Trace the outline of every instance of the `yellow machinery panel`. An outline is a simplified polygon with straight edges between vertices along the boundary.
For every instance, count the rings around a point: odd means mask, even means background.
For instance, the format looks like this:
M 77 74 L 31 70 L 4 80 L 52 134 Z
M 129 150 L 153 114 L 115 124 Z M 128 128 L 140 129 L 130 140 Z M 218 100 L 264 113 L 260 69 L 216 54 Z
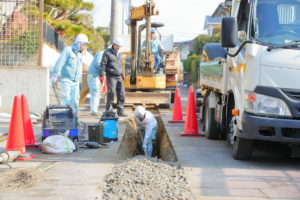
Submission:
M 130 76 L 126 76 L 124 82 L 123 80 L 124 87 L 125 89 L 129 89 L 131 87 L 130 84 Z
M 166 85 L 167 83 L 167 87 L 176 87 L 177 85 L 177 81 L 176 80 L 174 81 L 167 81 Z
M 147 16 L 146 9 L 146 5 L 141 5 L 143 6 L 136 7 L 132 9 L 131 14 L 131 19 L 134 20 L 141 20 L 146 18 Z M 156 10 L 154 10 L 155 5 L 154 3 L 150 3 L 151 9 L 151 15 L 158 15 L 158 11 Z
M 164 76 L 157 76 L 149 77 L 137 76 L 137 80 L 136 87 L 138 89 L 165 89 L 166 87 L 166 77 Z

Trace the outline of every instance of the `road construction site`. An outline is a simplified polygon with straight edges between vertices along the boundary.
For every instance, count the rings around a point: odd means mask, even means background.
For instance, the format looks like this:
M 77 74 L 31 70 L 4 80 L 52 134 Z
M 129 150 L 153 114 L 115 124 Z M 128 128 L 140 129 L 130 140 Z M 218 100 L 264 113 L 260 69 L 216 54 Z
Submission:
M 66 154 L 43 154 L 40 148 L 31 149 L 27 148 L 27 152 L 37 154 L 36 158 L 26 161 L 18 161 L 0 165 L 0 199 L 6 200 L 19 199 L 29 200 L 40 199 L 177 199 L 300 199 L 300 159 L 288 159 L 286 148 L 280 146 L 268 145 L 256 146 L 251 160 L 246 161 L 234 160 L 231 155 L 231 147 L 221 140 L 209 140 L 204 137 L 179 137 L 184 128 L 184 124 L 172 124 L 167 122 L 172 118 L 172 109 L 159 109 L 159 115 L 157 115 L 165 129 L 164 134 L 159 138 L 166 137 L 165 141 L 160 146 L 167 144 L 158 156 L 165 161 L 156 158 L 148 159 L 143 156 L 138 155 L 132 158 L 127 157 L 135 156 L 120 151 L 121 142 L 127 129 L 131 129 L 127 119 L 120 119 L 118 124 L 119 132 L 119 140 L 115 142 L 110 142 L 98 149 L 79 148 L 77 152 Z M 79 120 L 88 123 L 99 123 L 99 118 L 90 116 L 83 106 L 79 114 Z M 41 141 L 41 124 L 37 122 L 34 126 L 34 131 L 37 143 Z M 181 98 L 184 112 L 187 100 L 187 88 L 181 88 Z M 7 131 L 8 123 L 1 122 L 1 134 Z M 1 152 L 5 149 L 5 139 L 1 143 Z M 131 113 L 131 108 L 127 108 L 127 112 Z M 164 153 L 171 156 L 163 157 Z

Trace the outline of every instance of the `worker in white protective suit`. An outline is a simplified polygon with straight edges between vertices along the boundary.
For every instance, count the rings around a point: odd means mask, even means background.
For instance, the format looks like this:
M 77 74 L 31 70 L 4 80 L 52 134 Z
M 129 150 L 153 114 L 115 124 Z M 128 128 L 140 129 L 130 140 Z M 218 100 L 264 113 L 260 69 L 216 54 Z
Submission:
M 157 133 L 158 129 L 157 125 L 157 121 L 152 113 L 148 111 L 142 106 L 137 106 L 135 110 L 134 116 L 138 131 L 141 131 L 143 136 L 143 143 L 142 147 L 145 152 L 146 156 L 151 157 L 153 156 L 153 145 L 152 141 L 156 140 Z
M 62 98 L 61 105 L 70 105 L 74 110 L 76 114 L 78 113 L 79 93 L 79 85 L 82 74 L 82 52 L 87 50 L 89 42 L 88 41 L 88 37 L 84 34 L 78 34 L 73 45 L 65 48 L 62 52 L 53 69 L 51 76 L 51 81 L 54 85 L 60 77 Z
M 104 53 L 104 51 L 100 51 L 95 55 L 93 60 L 89 68 L 87 80 L 88 80 L 88 85 L 91 96 L 90 101 L 90 111 L 91 115 L 99 116 L 100 115 L 98 110 L 99 106 L 100 96 L 100 81 L 99 77 L 100 73 L 100 65 L 103 53 Z

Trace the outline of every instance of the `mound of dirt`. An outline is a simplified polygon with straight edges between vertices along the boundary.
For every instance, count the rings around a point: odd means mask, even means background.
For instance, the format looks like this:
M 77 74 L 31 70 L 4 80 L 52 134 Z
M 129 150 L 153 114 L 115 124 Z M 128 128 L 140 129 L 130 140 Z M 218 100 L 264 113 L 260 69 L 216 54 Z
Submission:
M 183 169 L 171 162 L 166 162 L 153 158 L 147 158 L 143 156 L 137 156 L 126 161 L 118 165 L 114 168 L 112 173 L 108 174 L 105 179 L 106 185 L 103 191 L 102 199 L 107 200 L 127 200 L 131 199 L 138 200 L 146 200 L 150 199 L 159 200 L 192 200 L 193 198 L 185 177 Z
M 36 184 L 42 180 L 44 176 L 44 172 L 42 170 L 35 168 L 18 168 L 7 172 L 0 176 L 0 190 L 11 190 L 24 189 L 32 186 Z

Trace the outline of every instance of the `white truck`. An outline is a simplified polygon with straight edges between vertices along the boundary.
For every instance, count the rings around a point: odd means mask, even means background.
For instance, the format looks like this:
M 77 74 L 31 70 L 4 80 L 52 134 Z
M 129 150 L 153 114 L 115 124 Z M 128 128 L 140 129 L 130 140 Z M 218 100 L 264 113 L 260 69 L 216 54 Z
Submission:
M 221 44 L 206 44 L 204 48 L 200 68 L 200 88 L 204 98 L 200 108 L 200 120 L 206 135 L 210 139 L 226 138 L 232 146 L 232 154 L 235 159 L 247 159 L 251 158 L 254 141 L 268 141 L 279 142 L 290 145 L 292 152 L 299 152 L 300 136 L 300 0 L 237 0 L 229 1 L 225 0 L 225 5 L 230 5 L 231 17 L 223 17 L 221 32 Z

